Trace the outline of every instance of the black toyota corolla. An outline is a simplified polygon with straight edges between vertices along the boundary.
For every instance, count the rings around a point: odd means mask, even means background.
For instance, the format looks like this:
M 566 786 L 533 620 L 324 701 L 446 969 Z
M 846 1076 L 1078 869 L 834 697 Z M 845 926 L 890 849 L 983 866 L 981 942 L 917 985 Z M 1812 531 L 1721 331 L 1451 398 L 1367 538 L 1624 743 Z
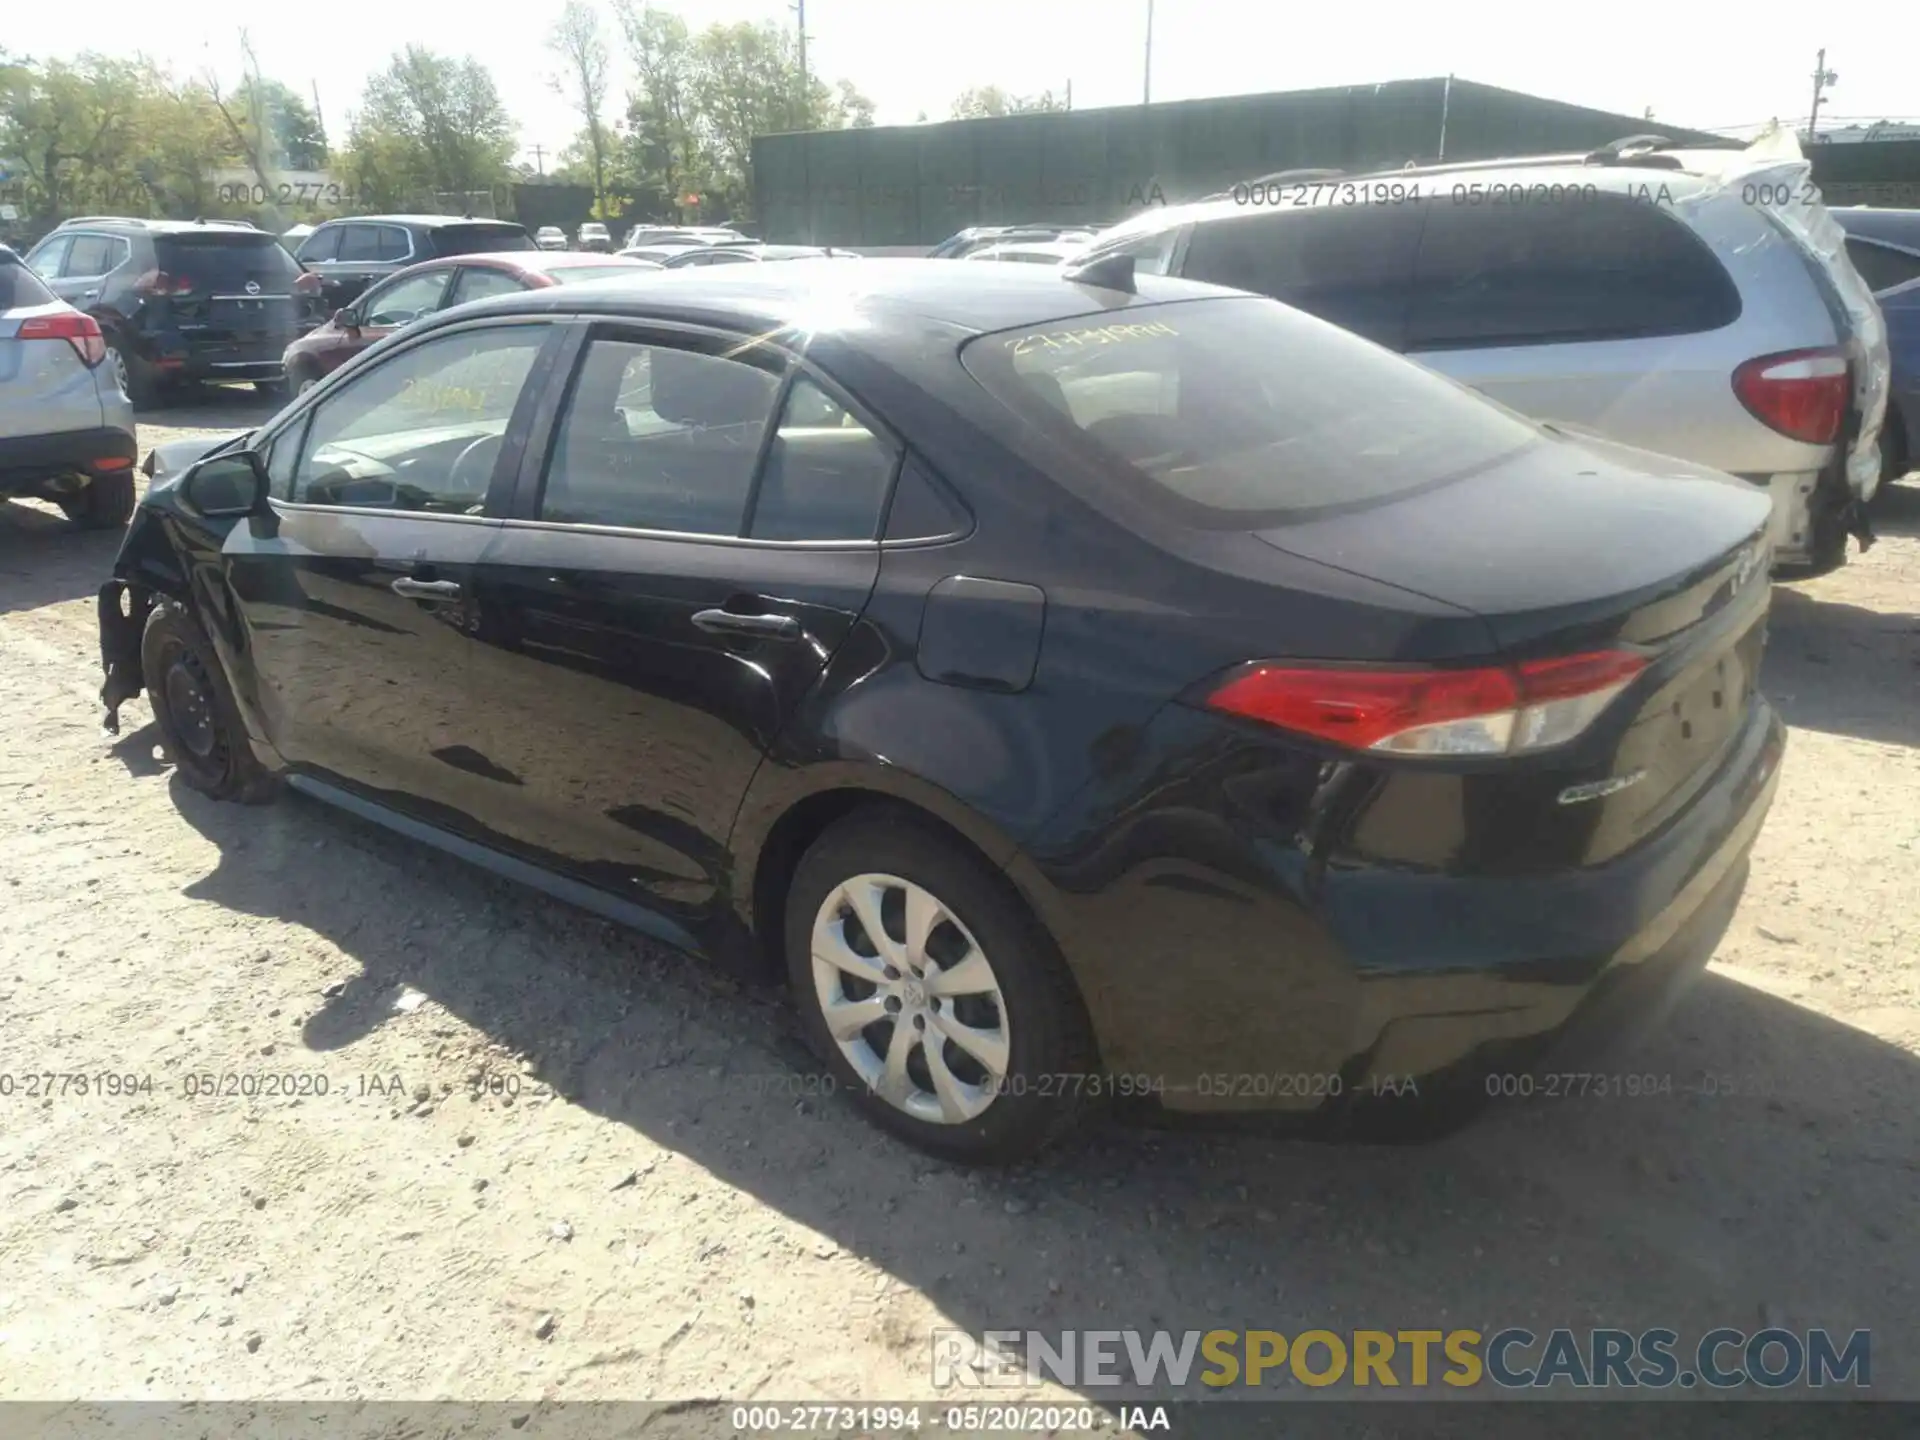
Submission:
M 880 1124 L 934 1152 L 980 1161 L 1027 1155 L 1109 1096 L 1177 1111 L 1284 1110 L 1345 1134 L 1386 1113 L 1449 1114 L 1704 963 L 1731 914 L 1775 783 L 1783 730 L 1756 688 L 1768 602 L 1765 496 L 1676 462 L 1539 427 L 1357 337 L 1275 302 L 1102 265 L 1077 271 L 880 261 L 741 267 L 511 296 L 445 311 L 364 354 L 260 428 L 155 479 L 100 602 L 108 713 L 144 689 L 181 781 L 216 797 L 262 800 L 288 785 L 699 952 L 783 974 L 831 1076 Z

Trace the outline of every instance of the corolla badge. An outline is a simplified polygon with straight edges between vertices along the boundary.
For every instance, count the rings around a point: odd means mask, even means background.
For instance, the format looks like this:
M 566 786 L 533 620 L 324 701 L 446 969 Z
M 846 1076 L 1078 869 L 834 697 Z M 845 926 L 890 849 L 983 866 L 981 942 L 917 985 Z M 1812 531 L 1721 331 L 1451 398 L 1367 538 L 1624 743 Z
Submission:
M 1602 798 L 1621 792 L 1644 779 L 1647 772 L 1643 769 L 1637 769 L 1622 775 L 1568 787 L 1559 793 L 1557 800 L 1560 805 L 1572 805 Z

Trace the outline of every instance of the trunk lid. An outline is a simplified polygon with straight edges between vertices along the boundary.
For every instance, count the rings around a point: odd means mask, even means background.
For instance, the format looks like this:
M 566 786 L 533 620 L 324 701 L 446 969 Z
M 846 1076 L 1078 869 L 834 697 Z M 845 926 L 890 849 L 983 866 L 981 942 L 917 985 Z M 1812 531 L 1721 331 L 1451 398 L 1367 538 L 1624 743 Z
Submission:
M 1502 792 L 1510 814 L 1529 816 L 1539 848 L 1525 863 L 1594 862 L 1629 846 L 1679 811 L 1709 778 L 1745 721 L 1759 674 L 1769 599 L 1768 500 L 1741 481 L 1631 447 L 1547 430 L 1547 439 L 1477 473 L 1364 512 L 1316 516 L 1258 532 L 1265 543 L 1299 557 L 1392 583 L 1477 614 L 1486 622 L 1504 658 L 1520 659 L 1625 647 L 1647 654 L 1650 664 L 1596 730 L 1606 742 L 1515 766 Z M 1598 806 L 1561 798 L 1592 786 Z

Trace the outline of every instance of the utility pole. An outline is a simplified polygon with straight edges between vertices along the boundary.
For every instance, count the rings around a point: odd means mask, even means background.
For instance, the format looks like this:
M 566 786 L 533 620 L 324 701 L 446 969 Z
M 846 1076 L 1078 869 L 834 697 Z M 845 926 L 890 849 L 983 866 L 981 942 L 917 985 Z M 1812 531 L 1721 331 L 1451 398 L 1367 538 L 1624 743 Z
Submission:
M 1153 0 L 1147 0 L 1146 19 L 1145 57 L 1143 79 L 1143 105 L 1151 102 L 1151 69 L 1153 34 L 1153 19 L 1154 7 Z
M 1065 109 L 1070 112 L 1072 108 L 1072 79 L 1070 78 L 1066 81 L 1065 92 Z
M 544 178 L 544 149 L 538 145 L 530 147 L 535 157 L 539 177 Z
M 1808 135 L 1809 145 L 1817 139 L 1817 120 L 1824 90 L 1837 82 L 1837 73 L 1826 68 L 1824 47 L 1818 51 L 1816 69 L 1813 75 L 1814 88 Z
M 805 9 L 805 0 L 795 0 L 793 8 L 797 16 L 797 34 L 800 89 L 800 123 L 795 128 L 800 129 L 810 128 L 805 123 L 810 97 L 807 55 L 807 39 Z

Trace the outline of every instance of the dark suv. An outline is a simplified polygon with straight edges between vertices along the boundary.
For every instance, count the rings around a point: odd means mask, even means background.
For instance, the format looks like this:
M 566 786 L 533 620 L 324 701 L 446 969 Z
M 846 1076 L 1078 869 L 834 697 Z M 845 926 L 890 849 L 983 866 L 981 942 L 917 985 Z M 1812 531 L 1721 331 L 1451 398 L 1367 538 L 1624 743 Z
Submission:
M 249 380 L 269 391 L 283 382 L 282 356 L 288 344 L 320 319 L 318 285 L 271 235 L 241 222 L 156 220 L 94 216 L 66 220 L 30 251 L 26 262 L 58 297 L 97 319 L 105 338 L 109 363 L 128 396 L 137 404 L 150 403 L 165 384 L 183 380 Z
M 353 301 L 373 282 L 421 261 L 467 254 L 536 250 L 536 243 L 524 227 L 513 222 L 467 216 L 421 215 L 356 216 L 324 222 L 301 242 L 296 253 L 300 263 L 319 275 L 325 310 L 329 314 Z

